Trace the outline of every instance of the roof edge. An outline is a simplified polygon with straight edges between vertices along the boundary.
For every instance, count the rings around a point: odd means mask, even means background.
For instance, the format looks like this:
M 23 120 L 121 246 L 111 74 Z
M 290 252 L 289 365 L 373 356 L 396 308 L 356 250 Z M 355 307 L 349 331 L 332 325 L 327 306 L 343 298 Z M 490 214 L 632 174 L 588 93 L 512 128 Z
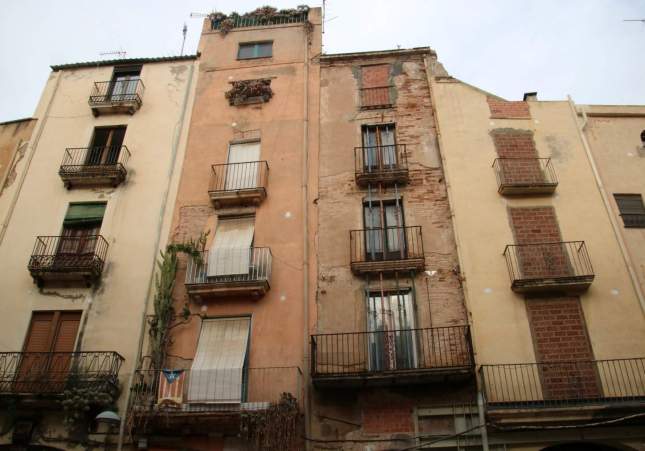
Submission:
M 51 65 L 50 68 L 54 71 L 79 68 L 108 66 L 134 64 L 158 63 L 176 61 L 185 61 L 198 59 L 201 53 L 197 52 L 196 54 L 164 57 L 152 57 L 130 58 L 95 61 L 91 61 L 76 63 L 72 63 L 56 65 Z
M 328 61 L 338 59 L 345 59 L 357 57 L 383 57 L 393 55 L 422 54 L 429 53 L 436 57 L 436 52 L 430 47 L 417 47 L 409 49 L 394 49 L 373 51 L 355 52 L 331 54 L 323 54 L 319 57 L 321 61 Z
M 24 122 L 28 121 L 37 120 L 37 118 L 31 117 L 27 117 L 25 118 L 17 119 L 6 121 L 0 122 L 0 126 L 7 125 L 15 123 Z

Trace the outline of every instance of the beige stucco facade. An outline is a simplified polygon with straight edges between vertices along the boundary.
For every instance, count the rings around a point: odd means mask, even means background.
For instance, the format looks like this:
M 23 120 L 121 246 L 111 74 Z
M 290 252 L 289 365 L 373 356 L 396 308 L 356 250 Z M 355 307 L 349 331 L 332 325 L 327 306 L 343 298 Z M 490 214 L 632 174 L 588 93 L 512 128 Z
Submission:
M 0 239 L 2 302 L 0 309 L 0 349 L 6 352 L 22 351 L 33 311 L 83 311 L 74 349 L 81 352 L 114 351 L 124 358 L 119 377 L 122 392 L 118 402 L 118 413 L 123 416 L 128 385 L 137 355 L 143 315 L 159 248 L 165 245 L 167 234 L 163 233 L 166 204 L 173 201 L 173 189 L 176 185 L 182 160 L 195 85 L 196 61 L 195 56 L 162 60 L 125 60 L 120 63 L 142 64 L 141 77 L 145 86 L 141 108 L 134 114 L 105 114 L 95 118 L 87 104 L 94 82 L 110 80 L 116 62 L 112 64 L 98 63 L 54 70 L 50 76 L 35 114 L 35 130 L 18 170 L 25 179 L 13 184 L 3 196 L 10 196 L 12 205 L 1 212 L 8 227 Z M 35 285 L 27 268 L 37 235 L 60 235 L 69 204 L 74 202 L 107 202 L 100 232 L 109 245 L 101 279 L 91 287 L 70 283 Z M 95 126 L 127 125 L 123 144 L 131 151 L 125 182 L 115 187 L 76 187 L 65 189 L 58 172 L 66 148 L 89 146 Z M 59 405 L 58 411 L 35 412 L 29 409 L 19 414 L 27 418 L 36 413 L 44 418 L 36 422 L 35 443 L 47 439 L 47 443 L 64 448 L 72 447 L 61 427 L 62 414 Z M 12 441 L 10 434 L 3 437 L 3 442 Z M 5 415 L 4 422 L 14 419 Z

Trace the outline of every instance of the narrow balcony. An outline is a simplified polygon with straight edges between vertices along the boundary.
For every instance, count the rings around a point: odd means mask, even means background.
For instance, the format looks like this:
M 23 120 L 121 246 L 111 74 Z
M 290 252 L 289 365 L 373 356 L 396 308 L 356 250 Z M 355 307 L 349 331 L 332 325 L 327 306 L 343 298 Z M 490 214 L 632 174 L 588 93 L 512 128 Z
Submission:
M 131 401 L 128 414 L 137 433 L 169 432 L 176 434 L 179 427 L 183 434 L 202 433 L 206 426 L 220 433 L 238 434 L 240 430 L 240 419 L 245 413 L 265 411 L 281 402 L 289 402 L 299 410 L 302 386 L 302 373 L 299 367 L 277 367 L 259 368 L 190 370 L 191 362 L 187 361 L 185 367 L 160 370 L 136 370 L 131 391 Z
M 19 396 L 23 398 L 54 398 L 60 396 L 68 388 L 83 388 L 100 389 L 109 384 L 116 389 L 118 385 L 118 374 L 124 358 L 115 352 L 0 352 L 0 397 Z
M 552 164 L 550 158 L 499 158 L 494 160 L 493 167 L 496 175 L 498 186 L 498 192 L 503 195 L 523 195 L 552 194 L 558 185 L 558 181 Z
M 257 206 L 266 198 L 267 194 L 266 190 L 268 178 L 268 163 L 264 161 L 235 163 L 212 165 L 212 175 L 209 190 L 209 196 L 215 208 L 246 206 L 250 205 Z
M 440 381 L 460 380 L 474 376 L 474 365 L 470 335 L 468 325 L 432 328 L 325 334 L 311 335 L 311 353 L 312 363 L 311 372 L 314 384 L 319 387 L 339 387 L 373 385 L 402 385 Z
M 127 80 L 116 80 L 99 82 L 95 82 L 88 101 L 94 115 L 98 116 L 102 114 L 133 114 L 140 109 L 145 88 L 142 79 L 131 79 Z
M 406 184 L 409 180 L 409 173 L 407 161 L 406 144 L 400 144 L 398 145 L 390 145 L 357 147 L 354 149 L 355 153 L 355 178 L 357 185 L 364 187 L 370 184 L 382 183 L 387 185 L 398 184 Z
M 512 364 L 481 365 L 480 372 L 488 415 L 494 417 L 501 422 L 521 423 L 525 421 L 530 423 L 593 420 L 610 417 L 618 411 L 638 410 L 642 411 L 645 406 L 645 358 L 623 359 Z
M 213 249 L 202 253 L 201 260 L 190 259 L 187 267 L 185 284 L 188 294 L 195 299 L 204 299 L 224 297 L 244 296 L 257 299 L 265 295 L 270 288 L 269 284 L 272 264 L 272 256 L 270 248 L 255 247 L 242 249 Z
M 392 86 L 382 86 L 378 87 L 369 87 L 360 89 L 360 109 L 371 109 L 392 108 L 392 102 L 390 92 Z
M 78 186 L 94 186 L 105 185 L 116 187 L 125 180 L 127 173 L 126 167 L 131 153 L 126 146 L 99 146 L 84 148 L 66 148 L 64 156 L 59 170 L 59 174 L 67 189 Z
M 520 293 L 562 292 L 579 293 L 588 289 L 594 279 L 594 273 L 584 241 L 574 241 L 572 242 L 561 242 L 513 245 L 507 245 L 504 252 L 511 281 L 511 290 Z
M 350 255 L 352 272 L 357 275 L 373 273 L 390 273 L 406 271 L 418 272 L 425 270 L 425 260 L 422 236 L 422 230 L 420 226 L 413 226 L 409 227 L 395 227 L 375 228 L 350 231 Z
M 39 286 L 48 281 L 82 281 L 89 285 L 96 282 L 101 276 L 107 254 L 108 244 L 105 238 L 100 235 L 88 235 L 86 236 L 38 236 L 28 264 L 28 268 L 33 279 Z

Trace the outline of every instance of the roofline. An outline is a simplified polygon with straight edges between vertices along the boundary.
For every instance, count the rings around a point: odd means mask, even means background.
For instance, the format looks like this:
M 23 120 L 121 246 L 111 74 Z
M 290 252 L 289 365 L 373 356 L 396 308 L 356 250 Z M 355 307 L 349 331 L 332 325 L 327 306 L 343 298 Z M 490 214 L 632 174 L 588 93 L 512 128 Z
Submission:
M 11 124 L 13 123 L 24 122 L 28 121 L 37 120 L 37 118 L 29 117 L 25 118 L 17 119 L 1 122 L 0 121 L 0 126 L 5 125 Z
M 57 71 L 70 69 L 96 67 L 134 64 L 157 63 L 164 62 L 196 60 L 200 55 L 199 51 L 196 54 L 188 55 L 161 57 L 147 57 L 137 58 L 117 59 L 74 63 L 55 65 L 51 65 L 50 67 L 53 71 Z
M 436 52 L 430 47 L 417 47 L 409 49 L 394 49 L 374 51 L 357 52 L 330 54 L 324 54 L 320 56 L 320 61 L 327 61 L 339 59 L 375 57 L 382 57 L 394 55 L 404 55 L 425 54 L 429 53 L 434 56 L 436 56 Z

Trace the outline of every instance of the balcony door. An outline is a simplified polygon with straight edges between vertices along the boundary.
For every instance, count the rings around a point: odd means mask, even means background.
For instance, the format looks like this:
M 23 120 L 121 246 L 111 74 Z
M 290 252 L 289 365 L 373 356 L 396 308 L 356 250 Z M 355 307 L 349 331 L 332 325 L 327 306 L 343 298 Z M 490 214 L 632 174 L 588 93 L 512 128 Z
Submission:
M 90 264 L 94 258 L 97 243 L 106 205 L 106 203 L 72 203 L 68 208 L 55 257 L 55 266 L 63 267 L 86 266 Z
M 134 66 L 132 67 L 127 67 L 115 68 L 110 84 L 109 94 L 109 98 L 114 101 L 121 101 L 134 100 L 136 95 L 137 88 L 137 84 L 140 79 L 141 66 Z
M 373 172 L 390 169 L 395 169 L 397 165 L 397 157 L 395 135 L 395 124 L 383 124 L 377 125 L 363 126 L 362 132 L 363 150 L 363 164 L 365 172 Z
M 414 333 L 411 329 L 415 328 L 413 299 L 410 291 L 397 291 L 389 292 L 369 292 L 367 297 L 369 362 L 369 371 L 385 371 L 401 369 L 411 369 L 417 367 L 416 348 Z
M 23 348 L 23 352 L 16 375 L 14 386 L 14 390 L 19 393 L 57 393 L 62 391 L 71 367 L 73 350 L 81 317 L 81 312 L 77 311 L 33 312 L 30 324 Z
M 405 232 L 405 225 L 402 205 L 400 200 L 377 200 L 364 202 L 365 245 L 366 259 L 368 261 L 395 260 L 404 259 L 407 254 Z
M 126 126 L 118 126 L 116 127 L 101 127 L 95 128 L 93 136 L 87 154 L 85 164 L 86 166 L 105 165 L 115 165 L 118 161 L 119 156 L 123 143 Z
M 207 277 L 233 277 L 237 279 L 249 278 L 253 254 L 252 243 L 253 245 L 255 217 L 253 216 L 219 219 L 217 226 L 214 241 L 209 251 L 208 260 Z
M 260 142 L 247 142 L 249 143 L 230 144 L 227 165 L 225 189 L 228 191 L 232 191 L 256 188 L 258 185 L 258 163 L 260 156 Z

